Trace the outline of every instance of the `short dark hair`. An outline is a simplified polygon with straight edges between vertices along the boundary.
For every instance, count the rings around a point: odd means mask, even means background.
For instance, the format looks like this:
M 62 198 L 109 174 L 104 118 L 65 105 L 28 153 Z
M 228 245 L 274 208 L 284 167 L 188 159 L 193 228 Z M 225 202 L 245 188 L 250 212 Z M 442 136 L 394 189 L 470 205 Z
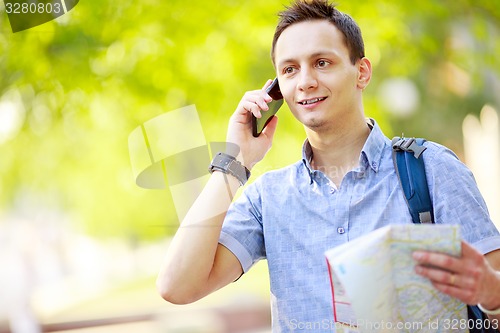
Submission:
M 354 20 L 348 15 L 339 11 L 335 8 L 336 4 L 329 3 L 328 0 L 297 0 L 279 13 L 279 19 L 273 39 L 271 51 L 271 56 L 274 64 L 274 57 L 275 47 L 278 39 L 284 30 L 292 24 L 308 21 L 319 20 L 325 20 L 331 23 L 342 32 L 349 52 L 350 59 L 353 64 L 358 60 L 365 56 L 364 48 L 364 44 L 360 28 Z

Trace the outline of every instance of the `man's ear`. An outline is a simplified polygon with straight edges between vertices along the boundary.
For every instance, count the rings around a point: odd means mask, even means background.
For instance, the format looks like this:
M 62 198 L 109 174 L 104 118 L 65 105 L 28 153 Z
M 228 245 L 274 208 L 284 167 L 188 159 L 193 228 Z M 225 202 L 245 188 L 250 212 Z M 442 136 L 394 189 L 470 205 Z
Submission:
M 371 63 L 370 62 L 366 57 L 363 57 L 363 58 L 359 60 L 358 67 L 358 78 L 357 87 L 361 89 L 362 90 L 366 88 L 366 87 L 369 83 L 371 79 L 372 71 Z

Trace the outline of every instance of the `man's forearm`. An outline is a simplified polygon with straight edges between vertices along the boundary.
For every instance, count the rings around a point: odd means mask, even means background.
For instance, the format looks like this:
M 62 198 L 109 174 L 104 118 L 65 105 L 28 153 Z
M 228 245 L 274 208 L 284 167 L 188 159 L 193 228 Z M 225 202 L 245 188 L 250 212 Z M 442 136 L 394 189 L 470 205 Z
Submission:
M 174 302 L 189 302 L 199 294 L 204 294 L 209 287 L 208 280 L 213 267 L 223 220 L 233 197 L 240 185 L 237 179 L 232 176 L 216 171 L 211 176 L 207 184 L 183 220 L 170 245 L 160 271 L 157 282 L 157 287 L 164 298 Z

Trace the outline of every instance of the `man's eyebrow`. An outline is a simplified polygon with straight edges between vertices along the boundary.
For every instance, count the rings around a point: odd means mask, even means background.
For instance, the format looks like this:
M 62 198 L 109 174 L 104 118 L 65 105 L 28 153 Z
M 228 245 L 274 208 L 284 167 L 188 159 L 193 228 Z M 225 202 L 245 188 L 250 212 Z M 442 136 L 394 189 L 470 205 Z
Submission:
M 337 52 L 329 50 L 324 50 L 326 51 L 319 51 L 312 54 L 307 57 L 310 59 L 317 58 L 322 56 L 333 57 L 338 58 L 339 56 Z M 288 58 L 278 62 L 278 67 L 280 67 L 288 63 L 293 63 L 297 61 L 296 58 Z

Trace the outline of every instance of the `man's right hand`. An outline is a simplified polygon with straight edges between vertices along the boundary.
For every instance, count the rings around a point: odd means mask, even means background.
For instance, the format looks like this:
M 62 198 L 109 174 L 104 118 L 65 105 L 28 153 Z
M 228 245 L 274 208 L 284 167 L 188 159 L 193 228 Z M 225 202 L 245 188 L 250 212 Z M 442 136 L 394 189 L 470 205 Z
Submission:
M 261 112 L 265 112 L 269 109 L 267 103 L 271 102 L 272 98 L 266 93 L 266 88 L 273 82 L 269 79 L 262 89 L 246 92 L 237 107 L 230 119 L 226 141 L 238 145 L 240 149 L 237 159 L 250 170 L 256 163 L 263 159 L 268 150 L 271 148 L 273 139 L 277 124 L 277 116 L 273 117 L 261 134 L 257 137 L 253 137 L 252 133 L 251 114 L 258 118 L 261 118 Z

